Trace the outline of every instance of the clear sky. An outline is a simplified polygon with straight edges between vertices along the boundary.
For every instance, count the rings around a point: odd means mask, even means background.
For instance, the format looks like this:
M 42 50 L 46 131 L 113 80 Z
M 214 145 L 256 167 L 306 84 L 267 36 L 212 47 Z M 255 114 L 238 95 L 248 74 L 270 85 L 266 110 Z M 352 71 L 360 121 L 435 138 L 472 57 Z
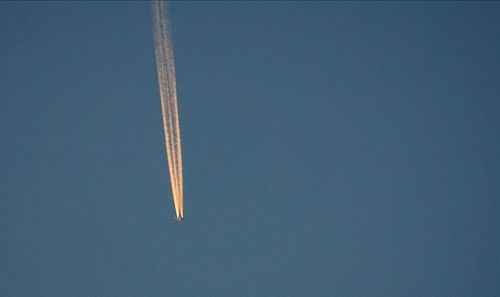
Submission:
M 170 10 L 176 65 L 184 164 L 185 222 L 176 223 L 169 184 L 154 55 L 150 5 L 146 2 L 127 3 L 1 2 L 0 11 L 0 296 L 122 296 L 290 296 L 418 296 L 500 296 L 500 3 L 429 2 L 383 3 L 217 2 L 173 3 Z

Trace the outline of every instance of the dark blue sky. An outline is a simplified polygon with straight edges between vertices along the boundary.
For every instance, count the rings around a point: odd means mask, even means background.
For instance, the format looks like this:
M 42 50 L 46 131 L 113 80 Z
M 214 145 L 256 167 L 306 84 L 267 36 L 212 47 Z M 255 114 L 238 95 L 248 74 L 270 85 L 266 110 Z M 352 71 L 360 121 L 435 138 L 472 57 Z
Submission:
M 0 3 L 0 296 L 313 296 L 500 296 L 500 251 L 500 5 L 494 2 L 482 3 L 299 3 L 174 3 L 170 9 L 176 64 L 185 176 L 185 222 L 176 223 L 168 178 L 155 64 L 149 3 L 20 3 Z

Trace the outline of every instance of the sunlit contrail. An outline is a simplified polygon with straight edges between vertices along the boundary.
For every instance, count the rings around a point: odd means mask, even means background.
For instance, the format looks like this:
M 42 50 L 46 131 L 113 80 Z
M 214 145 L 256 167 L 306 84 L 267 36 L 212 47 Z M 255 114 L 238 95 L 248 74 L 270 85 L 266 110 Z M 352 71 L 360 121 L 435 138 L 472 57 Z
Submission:
M 160 93 L 163 122 L 167 155 L 169 172 L 177 220 L 182 220 L 184 216 L 183 205 L 183 176 L 181 146 L 176 88 L 175 71 L 172 42 L 168 19 L 166 3 L 161 1 L 153 1 L 153 13 L 155 53 Z

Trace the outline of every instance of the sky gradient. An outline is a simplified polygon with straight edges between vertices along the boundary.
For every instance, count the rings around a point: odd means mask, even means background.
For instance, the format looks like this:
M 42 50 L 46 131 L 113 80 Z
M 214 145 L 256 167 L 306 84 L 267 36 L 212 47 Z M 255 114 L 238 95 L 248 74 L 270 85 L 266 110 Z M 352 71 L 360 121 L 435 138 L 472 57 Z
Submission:
M 176 67 L 184 168 L 185 222 L 175 222 L 167 166 L 154 53 L 150 3 L 128 3 L 1 2 L 0 7 L 0 296 L 298 296 L 500 296 L 500 137 L 500 3 L 436 3 L 258 2 L 172 3 L 170 11 Z

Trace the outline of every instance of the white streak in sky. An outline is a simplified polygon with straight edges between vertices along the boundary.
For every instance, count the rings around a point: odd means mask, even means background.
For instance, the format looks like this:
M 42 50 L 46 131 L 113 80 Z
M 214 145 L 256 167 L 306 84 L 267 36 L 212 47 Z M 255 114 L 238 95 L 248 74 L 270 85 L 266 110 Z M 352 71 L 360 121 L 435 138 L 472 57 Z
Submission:
M 153 1 L 153 18 L 155 50 L 155 54 L 160 92 L 164 131 L 167 155 L 169 172 L 177 220 L 182 220 L 184 216 L 183 205 L 183 177 L 181 145 L 176 86 L 173 50 L 166 3 L 161 1 Z

